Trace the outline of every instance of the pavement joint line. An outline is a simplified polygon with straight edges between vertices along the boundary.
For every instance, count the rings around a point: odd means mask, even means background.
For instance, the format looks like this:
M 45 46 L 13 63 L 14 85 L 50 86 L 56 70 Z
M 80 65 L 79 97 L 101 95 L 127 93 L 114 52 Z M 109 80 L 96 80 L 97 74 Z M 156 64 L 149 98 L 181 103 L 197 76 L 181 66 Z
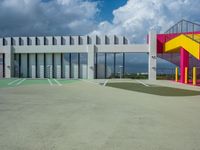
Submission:
M 96 84 L 94 85 L 99 85 L 99 84 L 88 80 L 82 79 L 82 81 L 89 83 Z
M 63 86 L 62 85 L 60 82 L 55 79 L 54 80 L 59 86 Z
M 53 84 L 49 78 L 48 81 L 51 87 Z
M 11 85 L 19 81 L 20 80 L 22 79 L 16 79 L 16 80 L 9 82 L 8 85 Z
M 144 83 L 144 82 L 137 80 L 136 79 L 137 82 L 145 86 L 149 87 L 149 85 Z
M 103 87 L 104 85 L 105 87 L 108 82 L 108 80 L 106 80 L 103 85 Z
M 26 80 L 27 79 L 22 79 L 24 80 L 19 80 L 21 81 L 17 82 L 16 86 L 18 86 Z

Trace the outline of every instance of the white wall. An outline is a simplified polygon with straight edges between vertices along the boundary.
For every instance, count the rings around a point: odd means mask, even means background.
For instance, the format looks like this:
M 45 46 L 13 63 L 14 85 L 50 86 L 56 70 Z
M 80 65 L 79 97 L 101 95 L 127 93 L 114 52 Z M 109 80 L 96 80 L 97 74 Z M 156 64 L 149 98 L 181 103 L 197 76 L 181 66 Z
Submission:
M 70 45 L 70 37 L 68 36 L 63 36 L 63 45 Z
M 105 45 L 106 38 L 105 35 L 101 35 L 103 36 L 100 36 L 101 45 Z
M 13 37 L 13 45 L 17 45 L 15 46 L 19 45 L 19 37 Z
M 11 69 L 9 69 L 12 63 L 11 60 L 13 61 L 11 55 L 13 53 L 27 54 L 28 52 L 30 55 L 30 61 L 33 65 L 29 72 L 32 78 L 34 75 L 34 67 L 33 67 L 35 63 L 32 55 L 37 53 L 38 57 L 37 67 L 38 77 L 44 78 L 44 53 L 46 53 L 47 57 L 46 64 L 52 65 L 52 59 L 51 55 L 55 52 L 55 60 L 54 62 L 56 67 L 55 68 L 56 72 L 55 77 L 61 77 L 61 73 L 57 74 L 61 68 L 61 60 L 60 56 L 57 56 L 57 53 L 88 53 L 88 61 L 87 74 L 88 78 L 93 79 L 94 77 L 94 54 L 97 52 L 113 53 L 116 52 L 149 52 L 150 50 L 148 44 L 123 44 L 123 37 L 117 35 L 117 43 L 115 43 L 114 36 L 100 36 L 98 44 L 96 46 L 96 35 L 90 36 L 80 36 L 81 41 L 79 46 L 79 36 L 71 36 L 73 41 L 71 46 L 69 42 L 70 40 L 70 36 L 63 36 L 63 42 L 61 46 L 61 36 L 54 37 L 56 40 L 56 45 L 52 45 L 52 36 L 46 37 L 48 41 L 46 46 L 44 43 L 44 37 L 38 37 L 39 41 L 39 45 L 34 45 L 36 44 L 35 39 L 37 37 L 29 37 L 30 41 L 31 41 L 31 45 L 27 45 L 27 37 L 22 37 L 24 45 L 18 46 L 19 41 L 19 37 L 13 37 L 16 43 L 12 46 L 10 46 L 11 42 L 11 38 L 5 38 L 7 46 L 3 46 L 2 39 L 4 38 L 0 38 L 0 53 L 6 53 L 5 57 L 6 59 L 6 74 L 8 78 L 11 74 Z M 69 60 L 63 59 L 63 75 L 66 79 L 70 77 L 70 69 Z M 72 73 L 71 71 L 72 78 L 78 78 L 78 64 L 72 64 L 71 67 Z M 26 77 L 27 75 L 26 63 L 22 63 L 22 67 L 21 69 L 23 73 Z M 81 66 L 80 71 L 81 69 L 80 75 L 85 77 L 85 66 Z M 91 43 L 87 45 L 87 37 L 91 38 Z M 108 42 L 105 45 L 105 37 L 107 37 Z M 22 56 L 22 61 L 25 61 L 25 55 Z M 51 69 L 51 75 L 53 72 Z M 45 70 L 48 70 L 47 67 Z
M 22 40 L 21 44 L 23 45 L 27 45 L 27 37 L 21 37 L 21 42 Z
M 44 37 L 37 37 L 38 41 L 38 45 L 44 45 Z
M 40 78 L 44 78 L 44 54 L 37 54 L 37 71 L 38 75 L 36 75 Z
M 46 36 L 48 37 L 46 37 L 47 43 L 47 45 L 52 45 L 53 43 L 53 37 Z
M 87 45 L 87 36 L 80 36 L 81 42 L 80 44 L 83 45 Z
M 91 40 L 91 44 L 94 45 L 96 44 L 96 35 L 92 35 L 91 37 L 90 35 Z
M 30 43 L 28 44 L 32 45 L 36 45 L 36 38 L 34 37 L 29 37 L 29 39 Z M 16 46 L 17 46 L 17 45 L 16 44 Z
M 115 36 L 113 35 L 111 35 L 107 38 L 109 38 L 109 42 L 111 42 L 108 44 L 114 45 L 115 41 Z
M 54 36 L 54 38 L 56 42 L 55 44 L 57 45 L 61 45 L 61 36 Z
M 79 45 L 79 37 L 77 36 L 71 36 L 71 45 Z
M 6 40 L 6 43 L 7 45 L 11 45 L 11 38 L 9 37 L 4 39 Z
M 149 74 L 148 76 L 149 80 L 156 80 L 156 74 L 157 60 L 156 62 L 157 58 L 157 46 L 156 33 L 155 31 L 151 31 L 150 33 L 149 31 L 149 61 L 148 66 L 149 64 L 148 69 Z
M 3 46 L 3 38 L 0 38 L 0 46 Z

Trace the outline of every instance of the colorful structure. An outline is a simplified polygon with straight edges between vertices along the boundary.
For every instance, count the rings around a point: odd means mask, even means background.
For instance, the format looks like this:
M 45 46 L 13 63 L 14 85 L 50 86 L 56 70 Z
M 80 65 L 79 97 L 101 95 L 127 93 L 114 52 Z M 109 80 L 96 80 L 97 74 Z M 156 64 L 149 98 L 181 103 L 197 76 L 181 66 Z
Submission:
M 191 83 L 194 85 L 198 84 L 197 79 L 198 74 L 198 70 L 200 66 L 200 25 L 184 20 L 182 20 L 173 26 L 163 34 L 158 34 L 157 37 L 157 49 L 158 57 L 160 57 L 169 61 L 180 67 L 179 72 L 177 67 L 176 69 L 175 74 L 175 79 L 178 83 L 179 82 L 187 84 L 187 83 Z M 179 75 L 180 73 L 180 77 L 179 79 Z
M 182 20 L 173 26 L 163 34 L 157 34 L 153 31 L 150 31 L 148 37 L 148 43 L 140 44 L 131 44 L 127 38 L 123 36 L 109 35 L 100 36 L 96 35 L 74 36 L 57 36 L 23 37 L 6 37 L 0 38 L 0 78 L 61 78 L 68 79 L 73 78 L 77 79 L 82 78 L 87 79 L 110 78 L 109 69 L 107 63 L 108 59 L 107 54 L 113 54 L 113 63 L 114 69 L 113 74 L 116 75 L 116 54 L 121 53 L 122 55 L 122 65 L 120 69 L 120 76 L 125 74 L 125 53 L 143 53 L 148 54 L 148 80 L 157 80 L 157 58 L 160 57 L 178 66 L 175 70 L 175 81 L 188 84 L 199 85 L 198 78 L 200 74 L 200 25 L 184 20 Z M 104 65 L 99 65 L 98 60 L 99 53 L 100 54 L 104 55 Z M 102 73 L 101 77 L 98 77 L 99 73 Z

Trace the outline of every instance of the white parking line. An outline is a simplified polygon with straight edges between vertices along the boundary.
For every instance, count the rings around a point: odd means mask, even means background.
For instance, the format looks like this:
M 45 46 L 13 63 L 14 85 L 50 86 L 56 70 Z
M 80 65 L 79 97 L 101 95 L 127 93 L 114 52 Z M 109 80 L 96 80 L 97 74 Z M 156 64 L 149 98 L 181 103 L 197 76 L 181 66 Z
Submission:
M 48 79 L 49 84 L 52 86 L 53 85 L 50 79 Z
M 27 79 L 24 79 L 20 81 L 15 85 L 18 86 Z
M 8 85 L 11 85 L 19 81 L 20 80 L 22 79 L 17 79 L 13 81 L 8 83 Z
M 86 79 L 80 79 L 85 82 L 90 83 L 97 85 L 99 85 L 99 83 L 93 82 Z
M 105 85 L 109 82 L 108 81 L 107 79 L 104 83 L 104 86 L 107 86 Z
M 137 82 L 145 86 L 149 87 L 149 85 L 144 83 L 144 82 L 137 80 L 136 79 Z
M 60 86 L 62 86 L 62 84 L 55 79 L 53 80 Z

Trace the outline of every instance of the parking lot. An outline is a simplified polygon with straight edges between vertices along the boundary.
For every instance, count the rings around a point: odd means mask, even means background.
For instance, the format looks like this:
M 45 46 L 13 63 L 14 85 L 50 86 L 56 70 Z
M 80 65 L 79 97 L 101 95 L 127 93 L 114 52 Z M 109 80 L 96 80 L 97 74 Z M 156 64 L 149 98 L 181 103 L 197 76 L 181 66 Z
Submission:
M 45 85 L 56 86 L 60 86 L 70 83 L 76 82 L 79 80 L 72 80 L 56 79 L 34 79 L 18 78 L 14 78 L 12 79 L 1 79 L 0 82 L 0 88 L 19 87 L 19 86 L 32 85 Z
M 169 81 L 159 81 L 152 83 L 148 81 L 128 80 L 78 80 L 30 79 L 5 79 L 0 81 L 0 150 L 84 150 L 131 150 L 135 149 L 140 150 L 158 150 L 162 149 L 171 150 L 186 150 L 191 149 L 196 150 L 200 149 L 200 133 L 199 129 L 200 123 L 199 117 L 200 113 L 200 102 L 199 97 L 200 88 L 179 84 Z M 145 92 L 152 85 L 156 87 L 164 87 L 173 88 L 181 90 L 188 90 L 196 94 L 186 95 L 167 95 Z M 132 83 L 129 89 L 118 88 L 107 86 L 114 83 Z

